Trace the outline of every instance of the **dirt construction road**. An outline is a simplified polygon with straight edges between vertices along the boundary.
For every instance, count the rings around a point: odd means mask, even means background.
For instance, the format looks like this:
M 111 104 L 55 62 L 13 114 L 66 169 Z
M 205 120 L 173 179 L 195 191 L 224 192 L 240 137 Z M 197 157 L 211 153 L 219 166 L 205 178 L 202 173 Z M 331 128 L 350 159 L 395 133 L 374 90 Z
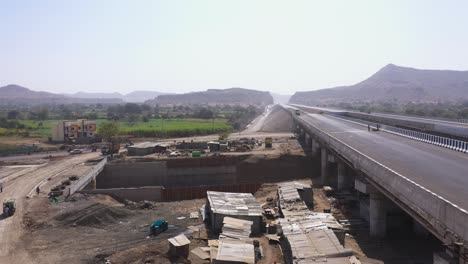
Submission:
M 0 195 L 0 201 L 10 198 L 16 198 L 17 211 L 14 215 L 8 218 L 0 217 L 0 263 L 35 263 L 26 250 L 20 245 L 20 238 L 24 231 L 22 222 L 23 218 L 25 205 L 28 199 L 34 199 L 35 193 L 34 191 L 37 185 L 51 177 L 59 177 L 61 173 L 71 169 L 76 165 L 80 164 L 91 158 L 97 157 L 98 153 L 90 153 L 80 155 L 65 157 L 62 159 L 54 161 L 50 161 L 46 164 L 40 166 L 30 167 L 25 167 L 8 174 L 11 169 L 4 167 L 0 167 L 1 182 L 3 183 L 4 187 L 3 191 Z M 27 198 L 28 194 L 31 198 Z

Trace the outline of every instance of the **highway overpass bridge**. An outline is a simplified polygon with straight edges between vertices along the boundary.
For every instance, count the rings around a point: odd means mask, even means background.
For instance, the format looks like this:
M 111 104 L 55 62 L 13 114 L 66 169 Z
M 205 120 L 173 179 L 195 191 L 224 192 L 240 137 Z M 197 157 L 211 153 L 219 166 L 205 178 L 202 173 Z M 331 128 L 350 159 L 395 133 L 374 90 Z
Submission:
M 311 147 L 314 159 L 320 162 L 320 177 L 323 185 L 334 185 L 339 189 L 354 188 L 365 195 L 367 199 L 360 202 L 361 210 L 368 213 L 362 217 L 369 219 L 371 236 L 382 237 L 386 235 L 387 225 L 387 213 L 397 207 L 403 210 L 414 219 L 415 230 L 428 230 L 447 246 L 448 258 L 445 254 L 435 253 L 435 259 L 444 260 L 436 263 L 467 263 L 468 229 L 468 154 L 456 148 L 446 148 L 429 141 L 430 137 L 424 135 L 424 139 L 415 138 L 415 134 L 408 135 L 395 133 L 391 131 L 369 131 L 366 124 L 340 118 L 318 109 L 313 114 L 302 112 L 296 116 L 294 107 L 284 106 L 294 119 L 297 130 L 306 145 Z

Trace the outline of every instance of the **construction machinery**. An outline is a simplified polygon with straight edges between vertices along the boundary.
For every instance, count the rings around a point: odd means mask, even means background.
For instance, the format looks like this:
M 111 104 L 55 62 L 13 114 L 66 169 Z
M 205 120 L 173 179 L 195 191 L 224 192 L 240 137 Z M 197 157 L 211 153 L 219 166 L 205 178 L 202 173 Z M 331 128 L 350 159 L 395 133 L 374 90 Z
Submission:
M 150 234 L 154 236 L 156 236 L 161 233 L 167 230 L 168 228 L 168 222 L 163 220 L 156 220 L 150 227 Z
M 8 199 L 3 202 L 3 215 L 6 217 L 12 216 L 15 213 L 16 209 L 16 200 L 12 198 L 10 199 Z
M 118 153 L 120 149 L 120 144 L 116 143 L 112 144 L 108 143 L 110 144 L 107 144 L 101 148 L 101 153 L 104 155 L 109 155 Z

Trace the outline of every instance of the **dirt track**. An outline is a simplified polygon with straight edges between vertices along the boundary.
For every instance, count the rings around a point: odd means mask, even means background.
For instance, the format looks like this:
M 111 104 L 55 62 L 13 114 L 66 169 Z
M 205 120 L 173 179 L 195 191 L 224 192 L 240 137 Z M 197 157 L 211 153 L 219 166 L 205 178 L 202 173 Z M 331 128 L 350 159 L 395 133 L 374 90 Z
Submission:
M 31 192 L 40 182 L 52 177 L 59 177 L 61 173 L 71 169 L 76 165 L 82 163 L 88 159 L 92 158 L 98 155 L 96 152 L 87 154 L 72 156 L 49 162 L 45 165 L 33 167 L 25 167 L 19 170 L 15 170 L 11 173 L 4 173 L 2 180 L 4 184 L 3 193 L 0 193 L 0 201 L 10 198 L 16 198 L 17 211 L 12 217 L 0 219 L 0 263 L 35 263 L 35 261 L 20 243 L 20 237 L 24 234 L 23 222 L 24 209 L 28 201 L 27 194 L 34 193 L 31 199 L 35 199 L 35 192 Z

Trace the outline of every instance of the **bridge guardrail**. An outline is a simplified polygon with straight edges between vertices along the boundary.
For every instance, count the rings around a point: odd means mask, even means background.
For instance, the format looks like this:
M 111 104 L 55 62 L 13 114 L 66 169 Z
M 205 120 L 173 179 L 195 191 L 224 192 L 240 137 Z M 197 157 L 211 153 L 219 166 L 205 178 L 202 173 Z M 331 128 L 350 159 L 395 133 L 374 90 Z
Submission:
M 427 133 L 406 129 L 404 129 L 387 125 L 378 124 L 383 131 L 415 140 L 427 143 L 446 148 L 465 153 L 468 153 L 468 142 L 453 139 L 445 137 L 438 136 Z M 366 125 L 371 124 L 378 125 L 374 122 L 369 122 L 354 118 L 339 116 L 331 114 L 328 114 L 329 116 L 351 122 L 358 123 L 359 125 L 368 126 Z
M 415 182 L 409 179 L 353 148 L 340 140 L 318 128 L 308 123 L 301 118 L 293 115 L 294 118 L 303 126 L 308 129 L 331 148 L 351 162 L 355 168 L 362 171 L 375 182 L 403 203 L 434 229 L 438 236 L 447 243 L 462 242 L 468 244 L 468 212 Z

